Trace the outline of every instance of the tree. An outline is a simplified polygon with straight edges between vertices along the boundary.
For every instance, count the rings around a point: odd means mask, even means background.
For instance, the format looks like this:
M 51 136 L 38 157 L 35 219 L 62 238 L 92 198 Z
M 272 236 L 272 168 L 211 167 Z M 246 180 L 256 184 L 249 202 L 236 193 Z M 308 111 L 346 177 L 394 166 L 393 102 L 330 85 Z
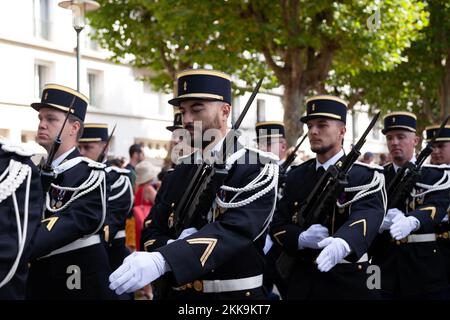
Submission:
M 430 123 L 440 123 L 446 115 L 450 115 L 450 22 L 448 18 L 450 14 L 450 2 L 443 0 L 434 0 L 428 2 L 427 9 L 429 16 L 429 24 L 421 30 L 418 39 L 404 52 L 405 60 L 394 68 L 385 71 L 371 72 L 361 72 L 352 77 L 348 74 L 341 74 L 333 78 L 331 82 L 338 86 L 344 83 L 348 84 L 352 87 L 351 94 L 358 94 L 361 101 L 387 112 L 401 110 L 407 110 L 415 113 L 418 117 L 418 130 L 419 134 Z
M 402 61 L 402 52 L 418 37 L 418 32 L 427 21 L 427 13 L 423 1 L 403 0 L 392 0 L 382 3 L 383 21 L 376 33 L 367 28 L 366 21 L 377 8 L 372 1 L 286 0 L 233 0 L 213 1 L 161 0 L 157 1 L 131 0 L 109 1 L 103 0 L 101 9 L 91 15 L 92 26 L 98 30 L 98 38 L 103 46 L 114 52 L 116 61 L 132 54 L 130 61 L 135 66 L 149 68 L 153 72 L 149 78 L 157 88 L 169 89 L 172 85 L 175 72 L 194 65 L 209 66 L 234 74 L 245 83 L 244 87 L 251 87 L 262 74 L 268 74 L 265 87 L 283 85 L 284 91 L 282 99 L 288 144 L 292 145 L 302 132 L 302 126 L 298 120 L 305 109 L 304 102 L 306 96 L 315 93 L 323 93 L 330 71 L 335 69 L 342 73 L 355 74 L 365 70 L 370 71 L 387 70 Z

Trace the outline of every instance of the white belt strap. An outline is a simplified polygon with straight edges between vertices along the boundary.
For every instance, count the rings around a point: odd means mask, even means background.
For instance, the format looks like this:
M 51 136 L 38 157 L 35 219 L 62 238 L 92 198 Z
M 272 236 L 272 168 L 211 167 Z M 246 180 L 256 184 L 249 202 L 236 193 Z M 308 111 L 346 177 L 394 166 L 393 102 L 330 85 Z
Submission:
M 121 230 L 117 232 L 114 238 L 115 239 L 125 238 L 126 237 L 125 230 Z
M 431 242 L 436 241 L 436 234 L 432 233 L 428 233 L 430 234 L 413 234 L 406 237 L 402 239 L 398 240 L 394 240 L 396 244 L 409 243 L 410 243 Z
M 187 284 L 180 287 L 173 287 L 174 290 L 178 291 L 182 291 L 188 288 L 192 288 L 197 291 L 200 291 L 204 293 L 217 293 L 226 292 L 247 290 L 257 288 L 263 286 L 263 275 L 259 275 L 251 277 L 237 279 L 221 280 L 197 280 L 192 283 Z
M 359 260 L 355 262 L 351 262 L 347 260 L 344 259 L 338 263 L 346 264 L 344 263 L 361 263 L 366 262 L 370 259 L 368 259 L 368 254 L 366 253 L 364 254 L 363 254 Z
M 263 282 L 263 275 L 256 276 L 245 278 L 225 280 L 203 280 L 203 293 L 215 293 L 245 290 L 257 288 L 262 286 Z
M 54 255 L 63 253 L 76 250 L 82 248 L 94 245 L 100 243 L 100 236 L 98 235 L 92 235 L 85 238 L 81 238 L 74 241 L 60 248 L 53 251 L 47 255 L 40 258 L 38 259 L 46 258 Z

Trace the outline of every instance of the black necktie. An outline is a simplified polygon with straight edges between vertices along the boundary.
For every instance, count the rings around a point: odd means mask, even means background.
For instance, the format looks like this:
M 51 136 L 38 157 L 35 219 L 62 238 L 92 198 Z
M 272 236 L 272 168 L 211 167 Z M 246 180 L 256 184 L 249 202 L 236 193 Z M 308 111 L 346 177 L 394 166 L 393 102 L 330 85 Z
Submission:
M 316 174 L 318 178 L 322 177 L 322 176 L 325 172 L 325 170 L 323 166 L 320 166 L 320 167 L 316 169 Z

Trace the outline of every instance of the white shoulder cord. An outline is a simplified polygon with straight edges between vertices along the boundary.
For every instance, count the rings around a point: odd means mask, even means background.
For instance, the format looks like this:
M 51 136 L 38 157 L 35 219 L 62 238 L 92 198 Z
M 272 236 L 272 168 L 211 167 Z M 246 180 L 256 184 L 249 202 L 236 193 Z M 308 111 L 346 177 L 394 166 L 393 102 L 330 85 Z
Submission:
M 244 187 L 240 188 L 235 188 L 227 186 L 221 186 L 221 190 L 237 192 L 229 202 L 225 202 L 220 199 L 217 195 L 215 201 L 218 206 L 224 208 L 236 208 L 245 206 L 251 203 L 264 195 L 274 189 L 275 193 L 274 204 L 271 211 L 269 215 L 266 219 L 264 223 L 262 231 L 260 232 L 254 240 L 260 237 L 265 231 L 268 227 L 272 218 L 276 206 L 277 192 L 278 181 L 279 171 L 279 166 L 276 164 L 267 163 L 256 178 Z M 238 196 L 245 192 L 251 191 L 267 183 L 271 180 L 270 184 L 263 189 L 254 194 L 248 198 L 237 202 L 233 202 Z M 262 180 L 266 172 L 268 172 L 267 177 L 263 180 Z
M 120 177 L 111 187 L 111 189 L 114 189 L 122 185 L 123 185 L 123 187 L 121 191 L 117 194 L 108 198 L 108 201 L 112 201 L 115 200 L 120 197 L 128 190 L 129 190 L 130 196 L 130 206 L 128 211 L 132 210 L 134 200 L 134 196 L 133 194 L 131 182 L 127 176 L 120 176 Z
M 412 198 L 416 198 L 435 191 L 444 190 L 450 188 L 450 171 L 446 170 L 445 170 L 443 175 L 440 180 L 435 183 L 434 185 L 430 185 L 416 182 L 416 186 L 417 186 L 426 190 L 426 191 L 423 192 L 418 194 L 415 194 L 415 188 L 411 193 Z
M 49 212 L 56 213 L 65 210 L 71 203 L 94 190 L 100 186 L 100 191 L 102 207 L 102 217 L 101 222 L 94 232 L 90 234 L 95 234 L 102 226 L 104 222 L 106 214 L 106 175 L 105 171 L 101 170 L 92 170 L 87 180 L 78 187 L 64 187 L 56 185 L 52 183 L 51 186 L 57 190 L 72 191 L 74 192 L 70 200 L 61 207 L 56 209 L 50 208 L 50 195 L 47 191 L 46 198 L 46 208 Z
M 352 200 L 341 204 L 336 200 L 336 204 L 338 208 L 344 208 L 357 201 L 363 198 L 373 194 L 377 192 L 381 191 L 382 198 L 384 210 L 386 213 L 387 205 L 387 196 L 385 186 L 385 181 L 384 174 L 377 171 L 375 171 L 371 182 L 365 185 L 358 186 L 346 188 L 345 187 L 344 192 L 354 192 L 359 191 L 355 195 Z M 369 190 L 373 188 L 376 189 Z
M 47 191 L 46 198 L 46 209 L 50 212 L 54 213 L 59 212 L 64 210 L 74 201 L 97 188 L 102 182 L 106 183 L 105 178 L 105 172 L 101 170 L 92 170 L 87 180 L 78 187 L 64 187 L 57 185 L 53 183 L 51 185 L 54 189 L 58 190 L 67 191 L 73 191 L 75 195 L 72 195 L 71 199 L 60 208 L 54 209 L 50 207 L 50 195 Z
M 28 223 L 29 197 L 31 182 L 32 171 L 30 166 L 13 160 L 10 161 L 9 169 L 5 171 L 0 177 L 0 201 L 1 202 L 10 195 L 12 196 L 15 212 L 18 237 L 18 252 L 14 262 L 6 276 L 0 283 L 0 288 L 2 287 L 10 281 L 14 275 L 17 269 L 23 253 L 24 247 L 26 243 L 26 239 Z M 23 229 L 20 219 L 20 213 L 15 192 L 23 182 L 27 178 L 24 202 L 24 206 Z M 9 172 L 10 173 L 4 182 L 3 180 L 6 176 L 5 172 Z
M 128 185 L 125 181 L 125 177 L 124 176 L 120 176 L 112 186 L 111 184 L 111 190 L 116 189 L 121 186 L 122 186 L 122 190 L 121 190 L 116 194 L 108 198 L 108 201 L 112 201 L 122 196 L 126 191 L 128 187 Z

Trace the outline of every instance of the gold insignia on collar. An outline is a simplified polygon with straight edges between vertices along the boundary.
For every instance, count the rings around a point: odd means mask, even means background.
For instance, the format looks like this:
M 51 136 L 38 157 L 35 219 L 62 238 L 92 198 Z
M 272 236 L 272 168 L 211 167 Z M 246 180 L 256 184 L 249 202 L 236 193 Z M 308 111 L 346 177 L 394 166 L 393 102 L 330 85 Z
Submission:
M 187 82 L 185 81 L 183 85 L 183 88 L 185 92 L 187 89 Z

